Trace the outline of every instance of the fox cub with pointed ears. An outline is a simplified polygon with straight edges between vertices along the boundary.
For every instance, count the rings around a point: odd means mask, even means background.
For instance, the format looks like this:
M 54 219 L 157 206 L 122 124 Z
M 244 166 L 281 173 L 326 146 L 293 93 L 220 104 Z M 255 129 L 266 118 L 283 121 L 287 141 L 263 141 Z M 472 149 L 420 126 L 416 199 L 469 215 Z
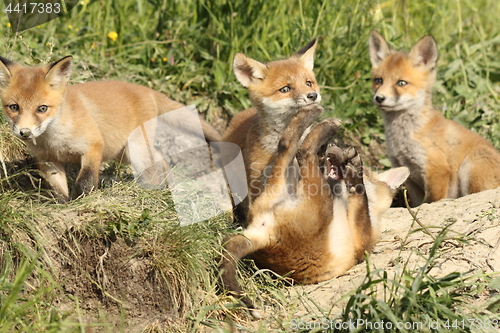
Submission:
M 248 186 L 249 193 L 245 201 L 238 206 L 235 213 L 240 222 L 244 221 L 250 204 L 262 193 L 267 178 L 266 171 L 276 159 L 277 145 L 282 133 L 297 113 L 300 108 L 310 105 L 317 105 L 322 100 L 313 70 L 314 62 L 314 54 L 318 41 L 314 39 L 288 59 L 269 62 L 265 64 L 250 58 L 241 53 L 236 54 L 233 63 L 233 69 L 237 79 L 248 91 L 253 107 L 237 114 L 233 118 L 223 136 L 223 141 L 235 143 L 240 147 L 245 165 L 247 179 L 242 179 L 242 186 Z
M 372 67 L 373 89 L 373 101 L 381 112 L 384 120 L 388 156 L 394 167 L 407 166 L 410 170 L 410 176 L 406 183 L 411 205 L 416 206 L 424 201 L 433 202 L 445 198 L 457 198 L 465 195 L 499 187 L 500 183 L 500 153 L 487 141 L 477 134 L 446 118 L 432 106 L 432 90 L 436 77 L 436 67 L 438 56 L 437 45 L 432 36 L 428 35 L 419 40 L 409 53 L 393 51 L 384 38 L 377 31 L 372 31 L 369 40 L 369 50 Z
M 122 159 L 128 162 L 127 149 L 127 141 L 130 133 L 145 122 L 161 114 L 184 107 L 184 105 L 169 99 L 165 95 L 143 86 L 117 81 L 102 81 L 68 85 L 72 66 L 72 57 L 68 56 L 48 65 L 35 67 L 26 67 L 0 56 L 0 98 L 2 102 L 3 111 L 12 127 L 14 134 L 26 142 L 28 150 L 36 159 L 40 169 L 60 201 L 68 201 L 70 197 L 65 170 L 65 164 L 74 163 L 81 165 L 76 182 L 76 195 L 86 193 L 98 186 L 99 170 L 102 162 L 112 159 Z M 202 122 L 202 128 L 208 141 L 220 141 L 220 136 L 208 123 Z

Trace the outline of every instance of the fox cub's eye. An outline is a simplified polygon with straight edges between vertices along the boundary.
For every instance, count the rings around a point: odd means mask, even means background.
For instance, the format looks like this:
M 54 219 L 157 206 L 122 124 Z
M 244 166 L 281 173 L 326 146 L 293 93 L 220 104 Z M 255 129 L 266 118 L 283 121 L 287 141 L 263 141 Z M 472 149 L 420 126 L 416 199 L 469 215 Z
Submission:
M 407 82 L 403 80 L 399 80 L 397 83 L 398 86 L 402 87 L 407 85 L 408 84 Z
M 375 84 L 379 85 L 383 84 L 383 79 L 381 78 L 374 78 L 374 80 L 373 80 Z
M 12 105 L 8 105 L 9 109 L 14 112 L 17 112 L 19 109 L 19 105 L 15 104 L 10 104 Z
M 306 83 L 307 86 L 312 87 L 312 82 L 309 80 L 307 80 Z
M 286 93 L 290 91 L 290 87 L 289 86 L 286 86 L 282 87 L 279 91 L 282 93 Z
M 48 109 L 48 106 L 44 105 L 42 105 L 37 108 L 37 112 L 41 113 L 45 113 Z

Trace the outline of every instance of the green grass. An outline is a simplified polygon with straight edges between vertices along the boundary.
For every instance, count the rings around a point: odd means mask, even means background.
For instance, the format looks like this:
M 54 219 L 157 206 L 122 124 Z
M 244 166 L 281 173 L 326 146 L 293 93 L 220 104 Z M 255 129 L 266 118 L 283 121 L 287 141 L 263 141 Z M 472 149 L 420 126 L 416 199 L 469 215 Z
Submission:
M 17 37 L 6 26 L 6 18 L 2 16 L 0 23 L 4 38 L 0 51 L 6 57 L 31 64 L 56 60 L 71 53 L 75 58 L 76 67 L 73 82 L 113 78 L 147 85 L 187 104 L 193 104 L 211 121 L 221 119 L 226 122 L 237 112 L 251 105 L 247 94 L 235 79 L 231 67 L 234 54 L 241 51 L 263 62 L 289 56 L 314 37 L 320 37 L 315 69 L 322 91 L 325 117 L 333 115 L 342 119 L 349 136 L 364 145 L 384 143 L 384 133 L 379 113 L 371 102 L 370 68 L 367 43 L 370 29 L 380 30 L 394 48 L 409 49 L 423 34 L 433 34 L 439 46 L 438 81 L 436 86 L 435 106 L 447 116 L 473 129 L 499 147 L 500 143 L 498 94 L 500 75 L 500 64 L 496 58 L 500 43 L 500 29 L 493 14 L 500 10 L 498 2 L 491 0 L 472 1 L 458 0 L 409 2 L 398 0 L 380 1 L 346 0 L 338 2 L 297 1 L 293 2 L 273 1 L 159 1 L 123 1 L 82 1 L 68 15 L 28 31 Z M 111 30 L 119 34 L 115 42 L 106 36 Z M 378 154 L 369 161 L 384 160 L 385 156 Z
M 441 277 L 435 277 L 430 273 L 441 253 L 440 249 L 446 240 L 452 239 L 448 234 L 450 225 L 439 229 L 428 255 L 417 250 L 413 255 L 421 256 L 426 262 L 422 267 L 411 268 L 408 263 L 409 258 L 403 261 L 401 257 L 396 258 L 396 272 L 393 277 L 384 269 L 373 269 L 367 260 L 367 273 L 364 280 L 349 299 L 339 320 L 343 322 L 355 322 L 361 318 L 366 326 L 361 325 L 355 332 L 447 332 L 451 330 L 455 332 L 470 332 L 471 323 L 491 321 L 489 329 L 493 329 L 493 320 L 496 324 L 499 319 L 495 311 L 489 311 L 488 306 L 483 309 L 475 308 L 471 305 L 476 297 L 496 281 L 494 275 L 487 275 L 479 272 L 464 274 L 453 272 Z M 381 322 L 387 323 L 384 327 L 372 327 Z M 467 243 L 467 239 L 459 238 L 460 243 Z
M 53 61 L 70 54 L 75 58 L 72 83 L 105 79 L 117 79 L 146 85 L 186 104 L 195 104 L 206 119 L 216 124 L 227 123 L 238 111 L 251 106 L 246 90 L 239 85 L 232 72 L 231 64 L 235 53 L 240 52 L 264 62 L 289 56 L 315 37 L 319 38 L 314 70 L 322 89 L 325 116 L 342 118 L 346 135 L 368 155 L 370 162 L 387 166 L 387 161 L 381 150 L 371 149 L 384 143 L 384 132 L 379 113 L 372 104 L 368 38 L 370 30 L 375 29 L 382 33 L 392 47 L 408 49 L 423 35 L 432 33 L 439 47 L 438 78 L 434 96 L 435 106 L 448 117 L 475 131 L 500 148 L 500 60 L 500 26 L 497 22 L 500 4 L 497 0 L 389 1 L 343 0 L 335 1 L 198 0 L 119 0 L 111 1 L 83 0 L 67 15 L 17 35 L 8 27 L 6 15 L 0 16 L 0 56 L 31 65 Z M 197 331 L 208 326 L 220 331 L 229 330 L 231 323 L 241 330 L 266 332 L 270 326 L 277 331 L 289 331 L 285 323 L 291 319 L 289 297 L 282 281 L 265 272 L 246 269 L 241 272 L 245 287 L 262 304 L 274 304 L 275 316 L 264 323 L 249 323 L 246 312 L 234 307 L 232 299 L 220 293 L 216 284 L 216 258 L 220 249 L 220 240 L 228 229 L 228 216 L 182 228 L 177 227 L 170 197 L 166 194 L 141 190 L 128 181 L 112 185 L 66 206 L 53 203 L 43 198 L 43 189 L 36 172 L 24 169 L 12 171 L 9 162 L 25 158 L 22 143 L 12 136 L 3 119 L 0 131 L 0 266 L 0 327 L 25 331 L 83 331 L 87 322 L 79 309 L 83 300 L 64 296 L 63 303 L 71 305 L 78 315 L 72 316 L 57 308 L 55 298 L 65 294 L 52 257 L 55 252 L 63 263 L 85 255 L 84 247 L 93 242 L 100 245 L 123 241 L 131 251 L 124 260 L 148 258 L 152 274 L 176 304 L 171 326 L 181 331 Z M 382 270 L 372 269 L 344 311 L 345 319 L 362 315 L 405 317 L 402 304 L 413 297 L 427 297 L 433 288 L 440 288 L 436 295 L 455 301 L 453 293 L 467 287 L 471 278 L 453 275 L 439 280 L 422 271 L 408 269 L 400 277 L 388 278 Z M 94 325 L 104 330 L 126 330 L 125 323 L 112 328 L 102 310 L 96 310 Z M 378 303 L 372 289 L 377 283 L 393 290 L 390 298 Z M 93 287 L 103 291 L 103 303 L 116 296 L 91 275 Z M 47 230 L 58 230 L 60 239 L 68 247 L 54 247 L 54 238 L 47 239 Z M 149 324 L 147 332 L 167 331 L 164 320 Z M 36 281 L 40 286 L 34 294 L 30 289 Z M 118 36 L 115 41 L 107 36 L 113 30 Z M 127 309 L 117 317 L 127 318 Z M 303 302 L 315 303 L 306 297 Z M 52 228 L 54 218 L 59 222 Z

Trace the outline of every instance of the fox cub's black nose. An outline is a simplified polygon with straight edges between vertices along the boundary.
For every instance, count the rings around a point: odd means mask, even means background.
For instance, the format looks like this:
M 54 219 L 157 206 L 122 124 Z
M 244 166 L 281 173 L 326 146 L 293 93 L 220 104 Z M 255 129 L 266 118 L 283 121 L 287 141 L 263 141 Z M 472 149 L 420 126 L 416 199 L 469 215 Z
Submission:
M 21 137 L 25 138 L 29 138 L 32 134 L 31 130 L 27 128 L 22 128 L 21 130 L 20 128 L 20 133 Z
M 311 100 L 311 101 L 315 101 L 317 99 L 318 95 L 316 92 L 312 92 L 307 94 L 307 98 Z
M 378 104 L 382 104 L 385 100 L 386 99 L 384 95 L 377 95 L 375 96 L 375 100 Z

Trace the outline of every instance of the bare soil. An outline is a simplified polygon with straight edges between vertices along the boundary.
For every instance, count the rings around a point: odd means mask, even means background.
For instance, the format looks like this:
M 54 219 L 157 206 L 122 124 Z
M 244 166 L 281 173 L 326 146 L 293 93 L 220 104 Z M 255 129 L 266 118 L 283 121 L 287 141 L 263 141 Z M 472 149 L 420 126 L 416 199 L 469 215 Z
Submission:
M 122 237 L 117 237 L 103 229 L 93 234 L 85 231 L 84 225 L 95 213 L 66 208 L 52 213 L 47 223 L 41 220 L 39 227 L 47 253 L 43 259 L 61 286 L 54 301 L 54 305 L 63 313 L 69 314 L 73 319 L 88 326 L 87 332 L 140 332 L 149 327 L 157 327 L 165 331 L 165 327 L 172 327 L 172 332 L 185 325 L 181 320 L 192 306 L 190 297 L 185 295 L 175 279 L 161 275 L 163 271 L 156 266 L 153 252 L 148 244 L 137 244 Z

